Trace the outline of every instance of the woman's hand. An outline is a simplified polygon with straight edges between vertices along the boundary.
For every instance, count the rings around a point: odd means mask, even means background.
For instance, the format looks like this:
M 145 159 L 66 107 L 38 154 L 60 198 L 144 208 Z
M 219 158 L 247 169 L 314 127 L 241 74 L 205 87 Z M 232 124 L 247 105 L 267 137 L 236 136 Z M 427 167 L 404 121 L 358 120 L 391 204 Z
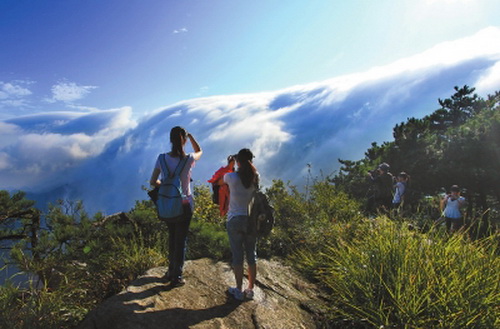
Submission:
M 195 150 L 194 157 L 194 158 L 196 161 L 200 159 L 203 152 L 200 146 L 192 134 L 188 133 L 187 132 L 187 137 L 189 138 L 192 145 L 194 152 Z
M 156 168 L 155 168 L 152 173 L 150 180 L 150 185 L 154 187 L 156 187 L 161 185 L 161 181 L 158 178 L 160 174 L 160 169 Z

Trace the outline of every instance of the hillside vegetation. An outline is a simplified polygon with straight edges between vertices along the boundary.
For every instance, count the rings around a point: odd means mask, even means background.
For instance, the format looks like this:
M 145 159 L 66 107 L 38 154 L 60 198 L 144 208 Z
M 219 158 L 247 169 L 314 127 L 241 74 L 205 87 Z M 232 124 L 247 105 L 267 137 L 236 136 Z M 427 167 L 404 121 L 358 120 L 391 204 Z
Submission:
M 500 92 L 484 100 L 473 93 L 474 89 L 463 86 L 449 99 L 439 101 L 441 108 L 422 119 L 411 118 L 394 128 L 394 141 L 373 145 L 359 161 L 341 160 L 342 170 L 331 177 L 310 177 L 308 186 L 300 188 L 276 179 L 266 192 L 275 209 L 276 225 L 271 235 L 258 241 L 259 257 L 274 257 L 293 266 L 323 289 L 330 306 L 324 328 L 491 328 L 500 326 L 500 233 L 498 229 L 500 193 Z M 38 211 L 22 192 L 12 194 L 0 190 L 0 242 L 11 249 L 11 260 L 20 269 L 37 277 L 29 286 L 16 286 L 9 280 L 0 289 L 0 322 L 9 328 L 73 328 L 98 303 L 122 290 L 127 284 L 150 268 L 167 265 L 167 229 L 157 219 L 151 201 L 138 201 L 130 211 L 110 216 L 86 213 L 82 202 L 62 201 L 49 207 L 47 214 Z M 225 219 L 219 216 L 217 206 L 212 203 L 209 186 L 195 186 L 196 205 L 188 242 L 188 259 L 206 257 L 226 262 L 231 258 L 224 226 Z M 381 162 L 390 162 L 393 172 L 406 171 L 412 176 L 412 194 L 402 212 L 381 214 L 366 214 L 364 210 L 368 187 L 365 174 Z M 451 235 L 439 224 L 438 198 L 441 188 L 459 184 L 467 189 L 468 204 L 465 230 Z

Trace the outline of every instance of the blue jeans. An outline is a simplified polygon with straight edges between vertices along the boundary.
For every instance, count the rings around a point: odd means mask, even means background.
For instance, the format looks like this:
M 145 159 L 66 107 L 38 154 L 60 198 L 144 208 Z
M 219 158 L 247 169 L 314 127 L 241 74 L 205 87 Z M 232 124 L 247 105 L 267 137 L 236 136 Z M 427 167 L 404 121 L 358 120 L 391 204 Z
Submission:
M 256 244 L 257 238 L 248 216 L 234 216 L 228 220 L 226 225 L 232 254 L 232 265 L 243 265 L 244 253 L 246 256 L 247 262 L 250 266 L 256 263 Z
M 190 223 L 192 217 L 192 213 L 191 206 L 188 204 L 184 206 L 184 214 L 185 218 L 182 222 L 171 224 L 167 222 L 169 237 L 169 252 L 168 257 L 169 263 L 168 276 L 173 279 L 180 278 L 182 277 L 182 272 L 185 259 L 187 239 Z

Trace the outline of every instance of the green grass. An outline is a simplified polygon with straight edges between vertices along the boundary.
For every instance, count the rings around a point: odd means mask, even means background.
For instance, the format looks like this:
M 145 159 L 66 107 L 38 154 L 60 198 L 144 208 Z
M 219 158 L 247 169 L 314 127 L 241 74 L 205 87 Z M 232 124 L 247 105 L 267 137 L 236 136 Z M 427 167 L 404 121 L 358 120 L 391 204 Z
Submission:
M 48 282 L 39 282 L 41 286 L 35 286 L 37 282 L 22 286 L 16 286 L 9 282 L 0 287 L 0 323 L 2 328 L 25 329 L 41 328 L 45 329 L 56 328 L 74 328 L 94 306 L 105 298 L 117 293 L 123 289 L 129 282 L 150 268 L 166 264 L 166 255 L 160 247 L 161 237 L 158 241 L 158 246 L 149 246 L 144 243 L 144 239 L 140 235 L 134 238 L 112 237 L 108 246 L 109 252 L 104 254 L 101 250 L 91 250 L 85 257 L 93 260 L 86 263 L 68 260 L 65 264 L 59 264 L 56 268 L 52 267 L 57 261 L 47 259 L 43 265 L 50 267 L 52 274 Z M 29 258 L 28 254 L 19 257 Z
M 386 217 L 374 220 L 365 220 L 357 226 L 358 232 L 356 240 L 346 230 L 345 225 L 336 225 L 336 232 L 320 251 L 300 251 L 294 256 L 297 266 L 319 280 L 328 290 L 332 301 L 332 323 L 341 323 L 346 320 L 356 326 L 406 328 L 492 328 L 500 326 L 500 266 L 499 249 L 500 235 L 496 234 L 482 240 L 472 241 L 464 234 L 448 236 L 435 231 L 424 234 L 409 230 L 405 223 L 389 221 Z
M 469 232 L 451 235 L 445 234 L 440 227 L 434 227 L 423 212 L 414 214 L 420 222 L 402 217 L 366 219 L 360 214 L 360 204 L 325 181 L 314 182 L 308 189 L 309 197 L 305 197 L 294 187 L 276 180 L 267 192 L 275 208 L 276 225 L 271 235 L 259 241 L 258 249 L 259 257 L 277 257 L 292 264 L 308 278 L 316 281 L 329 297 L 329 318 L 324 327 L 340 328 L 500 328 L 500 233 L 488 230 L 491 234 L 481 239 Z M 32 273 L 46 273 L 46 279 L 36 286 L 17 287 L 8 282 L 0 288 L 0 326 L 8 328 L 73 328 L 94 307 L 104 299 L 120 291 L 140 274 L 153 267 L 167 265 L 168 247 L 168 228 L 158 220 L 150 202 L 139 202 L 128 215 L 132 221 L 94 225 L 102 216 L 76 221 L 74 215 L 57 212 L 52 213 L 54 231 L 41 234 L 39 246 L 43 257 L 36 259 L 23 252 L 24 247 L 15 248 L 12 255 L 19 268 Z M 230 260 L 230 252 L 224 218 L 219 215 L 218 208 L 211 203 L 208 187 L 198 187 L 196 207 L 188 238 L 188 259 L 207 257 L 219 260 Z

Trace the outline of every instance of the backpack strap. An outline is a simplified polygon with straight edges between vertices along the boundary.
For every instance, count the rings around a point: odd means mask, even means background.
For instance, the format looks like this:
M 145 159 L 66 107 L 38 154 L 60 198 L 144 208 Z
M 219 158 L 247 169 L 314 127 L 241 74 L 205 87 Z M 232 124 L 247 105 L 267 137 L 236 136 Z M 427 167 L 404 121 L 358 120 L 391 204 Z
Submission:
M 166 163 L 166 154 L 162 154 L 163 156 L 159 155 L 161 156 L 159 157 L 161 169 L 164 174 L 164 177 L 166 177 L 170 176 L 170 172 Z
M 178 175 L 180 175 L 184 168 L 186 164 L 189 157 L 190 156 L 187 156 L 181 159 L 177 165 L 173 173 L 171 173 L 167 165 L 166 160 L 166 154 L 163 154 L 163 158 L 161 155 L 160 158 L 160 165 L 163 172 L 165 176 L 163 177 L 167 177 L 172 178 Z
M 187 163 L 187 161 L 189 157 L 189 155 L 180 160 L 175 170 L 174 171 L 174 176 L 176 176 L 181 174 L 184 168 Z

